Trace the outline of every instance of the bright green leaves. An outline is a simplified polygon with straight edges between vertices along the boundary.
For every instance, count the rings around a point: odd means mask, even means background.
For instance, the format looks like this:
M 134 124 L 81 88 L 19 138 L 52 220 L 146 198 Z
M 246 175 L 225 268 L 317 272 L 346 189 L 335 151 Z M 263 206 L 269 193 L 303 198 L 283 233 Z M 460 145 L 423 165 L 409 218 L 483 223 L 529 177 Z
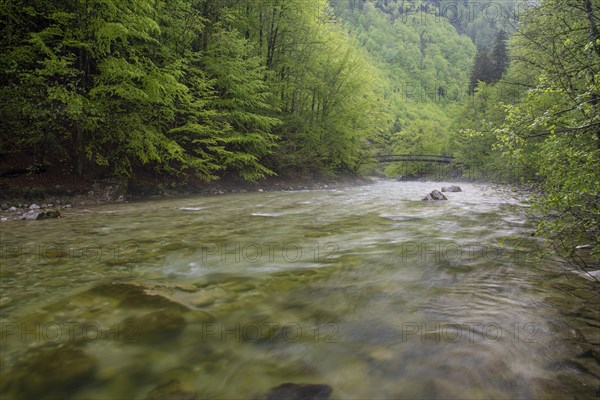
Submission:
M 406 141 L 412 136 L 418 138 L 431 137 L 432 151 L 448 152 L 448 141 L 452 115 L 456 112 L 456 103 L 465 98 L 475 47 L 469 38 L 459 34 L 449 21 L 436 15 L 436 6 L 424 3 L 421 9 L 417 3 L 365 2 L 361 6 L 349 7 L 344 2 L 339 5 L 340 13 L 347 23 L 358 43 L 364 45 L 377 68 L 375 87 L 384 95 L 371 96 L 372 105 L 379 109 L 378 117 L 372 119 L 378 126 L 379 134 L 371 136 L 371 140 L 377 143 L 377 150 L 384 153 L 398 152 L 403 153 L 418 152 L 421 146 Z M 400 165 L 386 169 L 392 177 L 404 167 Z M 369 79 L 371 73 L 365 73 L 362 78 Z
M 160 27 L 153 17 L 154 11 L 153 6 L 159 3 L 145 0 L 112 1 L 108 0 L 92 0 L 87 3 L 86 13 L 96 41 L 96 50 L 99 55 L 106 56 L 115 52 L 120 56 L 125 56 L 130 50 L 135 51 L 143 43 L 159 44 L 157 38 L 160 34 Z
M 475 47 L 446 21 L 426 26 L 414 21 L 398 21 L 366 2 L 364 12 L 352 8 L 345 17 L 355 23 L 343 26 L 326 0 L 199 0 L 80 0 L 68 2 L 38 0 L 30 2 L 12 1 L 0 11 L 3 24 L 1 42 L 7 56 L 0 60 L 3 125 L 3 141 L 16 151 L 33 152 L 38 158 L 67 165 L 80 174 L 99 165 L 115 174 L 134 175 L 139 169 L 191 173 L 209 181 L 227 175 L 253 181 L 272 174 L 332 176 L 358 172 L 373 151 L 373 144 L 392 139 L 404 148 L 408 134 L 431 141 L 437 152 L 446 150 L 449 121 L 444 94 L 454 89 L 437 83 L 464 84 Z M 417 96 L 434 91 L 436 99 L 409 101 L 405 83 L 416 82 Z M 409 126 L 419 120 L 432 120 L 431 124 Z M 420 133 L 419 126 L 432 133 Z M 436 7 L 426 6 L 432 14 Z
M 281 122 L 272 116 L 274 111 L 270 98 L 271 94 L 264 80 L 265 72 L 258 57 L 252 56 L 250 44 L 235 31 L 217 29 L 203 59 L 205 73 L 212 83 L 216 96 L 209 101 L 209 107 L 217 111 L 217 118 L 225 124 L 225 128 L 219 138 L 227 152 L 223 153 L 222 164 L 229 170 L 237 171 L 244 180 L 254 181 L 274 173 L 260 163 L 261 158 L 271 153 L 275 137 L 269 132 Z
M 447 137 L 443 128 L 434 121 L 416 121 L 408 127 L 395 135 L 393 151 L 396 154 L 407 154 L 442 155 L 447 147 Z M 386 170 L 386 174 L 392 176 L 398 176 L 407 173 L 411 174 L 424 172 L 427 165 L 421 165 L 421 163 L 412 163 L 409 165 L 391 165 Z
M 572 257 L 576 244 L 592 244 L 596 255 L 600 255 L 600 172 L 600 120 L 599 95 L 600 54 L 589 45 L 591 36 L 599 34 L 589 19 L 597 21 L 600 15 L 600 4 L 597 0 L 586 2 L 586 7 L 576 0 L 546 0 L 523 11 L 521 23 L 511 42 L 511 53 L 514 58 L 505 81 L 501 81 L 493 87 L 495 92 L 480 116 L 493 123 L 488 126 L 477 123 L 477 116 L 473 115 L 462 123 L 470 121 L 492 147 L 494 154 L 488 161 L 527 171 L 520 176 L 537 189 L 533 204 L 544 220 L 538 225 L 538 234 L 548 237 L 562 253 Z M 475 99 L 479 99 L 489 90 L 489 86 L 480 86 L 482 93 L 475 93 Z M 472 163 L 475 157 L 467 155 L 467 159 Z

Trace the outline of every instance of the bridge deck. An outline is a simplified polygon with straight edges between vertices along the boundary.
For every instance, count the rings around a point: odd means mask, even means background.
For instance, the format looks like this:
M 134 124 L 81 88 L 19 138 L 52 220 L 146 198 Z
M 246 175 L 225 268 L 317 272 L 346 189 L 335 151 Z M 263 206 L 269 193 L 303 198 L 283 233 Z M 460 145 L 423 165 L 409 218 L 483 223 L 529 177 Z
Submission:
M 429 155 L 424 155 L 402 154 L 389 154 L 387 155 L 380 155 L 374 157 L 380 162 L 428 162 L 447 163 L 451 163 L 455 158 L 451 156 Z

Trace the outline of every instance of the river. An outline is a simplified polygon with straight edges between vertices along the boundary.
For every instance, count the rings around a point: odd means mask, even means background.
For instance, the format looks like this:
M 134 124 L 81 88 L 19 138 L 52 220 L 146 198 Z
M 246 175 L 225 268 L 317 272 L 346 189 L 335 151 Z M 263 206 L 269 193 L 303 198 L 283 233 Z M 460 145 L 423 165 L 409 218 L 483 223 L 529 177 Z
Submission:
M 526 220 L 526 207 L 507 188 L 463 183 L 461 193 L 448 193 L 449 202 L 420 202 L 423 195 L 446 184 L 438 182 L 401 182 L 381 180 L 369 185 L 329 190 L 250 193 L 158 200 L 66 210 L 61 220 L 7 222 L 1 225 L 2 256 L 0 321 L 2 325 L 1 382 L 2 398 L 144 399 L 161 397 L 159 389 L 211 399 L 258 399 L 274 387 L 287 382 L 330 385 L 332 399 L 451 398 L 587 398 L 598 396 L 600 321 L 593 282 L 547 258 L 534 257 L 529 250 L 544 243 L 530 235 L 535 228 Z

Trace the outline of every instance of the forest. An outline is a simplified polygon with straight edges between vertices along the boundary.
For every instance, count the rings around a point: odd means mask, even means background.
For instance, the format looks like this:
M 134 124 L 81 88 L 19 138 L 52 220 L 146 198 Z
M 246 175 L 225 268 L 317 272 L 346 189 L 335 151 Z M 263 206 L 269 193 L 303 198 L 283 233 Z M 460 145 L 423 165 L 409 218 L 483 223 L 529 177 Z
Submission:
M 1 139 L 0 162 L 31 174 L 49 170 L 90 179 L 113 176 L 133 179 L 143 171 L 179 177 L 194 176 L 204 181 L 234 179 L 253 182 L 268 177 L 333 177 L 372 173 L 377 154 L 439 154 L 455 156 L 453 171 L 459 176 L 475 170 L 489 171 L 531 188 L 541 220 L 537 231 L 558 241 L 593 242 L 596 254 L 600 251 L 600 112 L 600 0 L 545 0 L 538 2 L 507 1 L 474 3 L 469 1 L 313 0 L 31 0 L 4 0 L 0 6 L 1 33 L 0 86 Z M 384 169 L 388 177 L 396 177 L 407 168 L 392 164 Z

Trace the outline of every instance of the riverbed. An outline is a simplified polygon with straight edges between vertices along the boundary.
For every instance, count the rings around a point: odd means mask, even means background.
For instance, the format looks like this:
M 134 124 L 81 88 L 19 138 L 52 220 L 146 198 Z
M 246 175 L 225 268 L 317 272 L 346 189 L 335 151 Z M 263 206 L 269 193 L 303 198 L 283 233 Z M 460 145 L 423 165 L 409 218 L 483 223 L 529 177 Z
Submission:
M 447 194 L 448 202 L 421 202 L 422 195 L 449 184 L 441 182 L 402 182 L 381 180 L 369 185 L 340 189 L 228 194 L 96 206 L 65 211 L 60 220 L 12 221 L 1 225 L 2 256 L 0 321 L 2 325 L 1 382 L 2 398 L 144 399 L 161 394 L 156 388 L 211 399 L 255 399 L 284 382 L 329 385 L 332 399 L 460 398 L 589 398 L 600 395 L 600 323 L 596 283 L 564 268 L 561 263 L 536 256 L 534 250 L 545 246 L 542 240 L 531 236 L 535 228 L 527 219 L 527 204 L 506 187 L 461 183 L 462 192 Z

